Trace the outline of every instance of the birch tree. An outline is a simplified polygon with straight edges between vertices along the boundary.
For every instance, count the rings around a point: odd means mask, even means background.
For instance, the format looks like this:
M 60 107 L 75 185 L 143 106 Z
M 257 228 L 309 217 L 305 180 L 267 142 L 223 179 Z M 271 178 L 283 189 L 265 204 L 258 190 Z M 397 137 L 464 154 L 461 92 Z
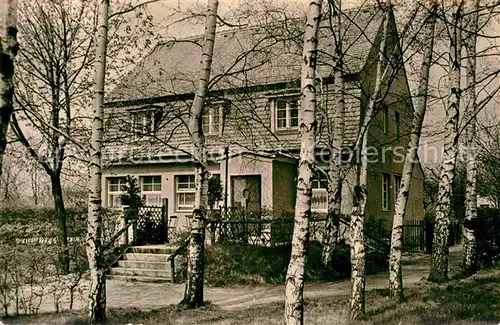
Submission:
M 17 0 L 1 0 L 0 3 L 0 88 L 0 177 L 2 172 L 3 160 L 4 155 L 7 145 L 7 133 L 10 120 L 13 111 L 14 79 L 14 59 L 18 51 L 19 45 L 17 41 Z
M 449 227 L 451 215 L 451 203 L 453 182 L 458 150 L 458 127 L 460 95 L 461 91 L 460 81 L 461 59 L 461 49 L 462 11 L 463 1 L 454 1 L 452 4 L 452 19 L 448 26 L 450 38 L 448 82 L 449 86 L 449 93 L 447 101 L 444 136 L 444 146 L 443 161 L 441 166 L 435 224 L 432 255 L 431 268 L 428 280 L 434 282 L 445 282 L 448 278 L 448 260 L 449 250 L 448 245 Z
M 59 222 L 60 268 L 63 274 L 69 273 L 69 260 L 67 227 L 61 177 L 70 143 L 60 134 L 62 129 L 67 136 L 75 137 L 77 130 L 75 126 L 77 114 L 72 110 L 74 101 L 86 91 L 87 86 L 79 88 L 79 82 L 75 88 L 75 79 L 81 78 L 88 65 L 91 42 L 82 43 L 88 37 L 83 24 L 93 12 L 87 8 L 88 4 L 68 8 L 62 3 L 40 1 L 22 4 L 19 9 L 20 33 L 23 40 L 23 47 L 19 54 L 17 79 L 16 105 L 20 108 L 12 118 L 13 131 L 20 143 L 25 146 L 32 159 L 41 166 L 49 177 L 54 207 Z M 26 111 L 37 112 L 38 120 L 26 115 Z M 23 121 L 33 126 L 29 129 L 21 127 Z
M 426 42 L 422 64 L 420 72 L 420 81 L 416 96 L 416 101 L 409 143 L 406 152 L 405 160 L 403 168 L 400 188 L 397 194 L 394 210 L 389 261 L 389 292 L 391 297 L 396 297 L 401 301 L 403 297 L 403 290 L 401 262 L 403 243 L 403 222 L 408 200 L 413 171 L 417 157 L 423 122 L 427 106 L 429 80 L 429 76 L 434 48 L 434 39 L 436 20 L 436 16 L 438 4 L 434 2 L 430 10 L 430 15 L 427 22 L 427 29 L 424 39 Z
M 315 162 L 316 134 L 317 123 L 315 114 L 316 108 L 316 70 L 318 46 L 318 32 L 321 15 L 322 0 L 314 0 L 309 2 L 304 36 L 303 57 L 301 72 L 301 105 L 299 115 L 299 121 L 301 145 L 298 170 L 298 178 L 291 255 L 286 275 L 285 300 L 285 308 L 284 317 L 286 325 L 303 324 L 304 302 L 303 304 L 304 271 L 306 263 L 309 243 L 309 221 L 311 214 L 312 181 Z
M 208 187 L 207 152 L 203 127 L 203 111 L 207 94 L 208 85 L 210 78 L 215 39 L 217 16 L 218 0 L 209 0 L 207 10 L 204 37 L 200 67 L 200 72 L 197 89 L 191 108 L 189 126 L 193 148 L 193 156 L 195 168 L 195 183 L 196 187 L 194 208 L 193 212 L 188 249 L 187 274 L 185 293 L 184 297 L 181 303 L 189 308 L 197 308 L 203 305 L 204 260 L 205 222 L 208 204 Z
M 337 239 L 336 237 L 338 230 L 341 210 L 342 177 L 340 165 L 342 147 L 344 136 L 344 121 L 345 101 L 344 96 L 345 88 L 342 74 L 343 70 L 342 35 L 341 0 L 329 0 L 331 18 L 333 25 L 333 36 L 335 41 L 334 60 L 334 91 L 336 102 L 333 117 L 333 130 L 329 130 L 329 139 L 331 156 L 330 157 L 328 175 L 328 218 L 325 231 L 325 237 L 323 241 L 322 262 L 326 266 L 330 263 Z
M 92 323 L 104 323 L 106 319 L 106 278 L 104 261 L 104 257 L 101 251 L 102 247 L 103 233 L 102 206 L 101 194 L 102 174 L 102 152 L 101 152 L 103 136 L 104 102 L 104 93 L 106 62 L 107 41 L 108 35 L 108 22 L 109 0 L 101 0 L 98 12 L 98 22 L 96 38 L 95 80 L 94 89 L 94 106 L 91 135 L 91 160 L 89 168 L 90 176 L 90 186 L 88 208 L 88 223 L 86 246 L 90 272 L 89 293 L 89 318 Z
M 380 100 L 380 95 L 383 81 L 388 70 L 382 71 L 385 59 L 386 43 L 388 35 L 389 13 L 389 4 L 384 4 L 386 12 L 381 23 L 383 28 L 377 59 L 374 89 L 367 106 L 362 125 L 355 147 L 360 149 L 359 181 L 354 189 L 353 210 L 350 222 L 350 248 L 351 270 L 351 290 L 349 314 L 351 319 L 359 319 L 365 312 L 365 252 L 364 229 L 364 220 L 368 194 L 367 190 L 368 174 L 368 128 L 375 112 L 375 107 Z
M 465 132 L 466 160 L 466 187 L 465 210 L 465 217 L 463 231 L 463 266 L 465 274 L 471 274 L 475 272 L 477 268 L 476 245 L 474 226 L 477 219 L 477 151 L 475 142 L 476 130 L 476 121 L 475 116 L 477 108 L 476 83 L 476 45 L 478 28 L 479 8 L 479 4 L 480 0 L 475 0 L 469 8 L 470 20 L 468 26 L 468 33 L 464 43 L 467 56 L 467 66 L 466 85 L 469 103 L 467 113 L 469 118 L 469 122 Z
M 93 38 L 97 8 L 97 1 L 56 1 L 40 0 L 24 2 L 19 5 L 19 31 L 23 44 L 16 61 L 16 112 L 12 117 L 12 128 L 16 137 L 27 150 L 33 161 L 40 166 L 49 178 L 54 209 L 59 223 L 59 243 L 61 247 L 61 271 L 66 274 L 69 269 L 69 255 L 67 247 L 67 231 L 65 205 L 63 191 L 64 173 L 68 171 L 71 160 L 80 159 L 88 161 L 88 147 L 90 123 L 90 113 L 94 62 L 95 56 L 92 50 L 95 44 Z M 140 32 L 151 27 L 148 18 L 134 19 L 135 22 L 119 9 L 137 10 L 137 14 L 145 12 L 142 7 L 130 7 L 122 3 L 114 14 L 117 18 L 109 25 L 111 40 L 108 44 L 108 56 L 111 60 L 107 68 L 108 76 L 113 77 L 121 73 L 124 66 L 134 62 L 134 54 L 124 58 L 121 54 L 139 46 L 136 29 Z M 135 31 L 122 35 L 121 29 L 132 30 L 132 26 Z

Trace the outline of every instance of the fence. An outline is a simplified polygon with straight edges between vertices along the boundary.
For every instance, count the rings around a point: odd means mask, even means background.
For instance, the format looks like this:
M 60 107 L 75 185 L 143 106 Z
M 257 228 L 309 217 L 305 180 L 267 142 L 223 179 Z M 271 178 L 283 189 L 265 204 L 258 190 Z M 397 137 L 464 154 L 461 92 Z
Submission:
M 167 206 L 165 202 L 162 206 L 146 206 L 138 208 L 137 217 L 137 223 L 135 232 L 134 245 L 162 244 L 168 242 L 167 217 Z
M 406 252 L 422 252 L 431 253 L 432 249 L 432 245 L 434 228 L 434 223 L 422 220 L 405 220 L 403 227 L 403 250 Z M 449 226 L 448 246 L 452 246 L 460 243 L 462 232 L 462 223 L 453 220 Z
M 293 219 L 289 218 L 281 218 L 279 219 L 255 220 L 210 220 L 207 229 L 211 232 L 210 236 L 215 243 L 227 243 L 253 245 L 270 246 L 285 245 L 291 243 L 293 230 Z M 310 221 L 310 240 L 321 240 L 325 226 L 325 219 L 314 219 Z
M 408 252 L 425 252 L 425 222 L 422 220 L 405 220 L 403 227 L 403 251 Z

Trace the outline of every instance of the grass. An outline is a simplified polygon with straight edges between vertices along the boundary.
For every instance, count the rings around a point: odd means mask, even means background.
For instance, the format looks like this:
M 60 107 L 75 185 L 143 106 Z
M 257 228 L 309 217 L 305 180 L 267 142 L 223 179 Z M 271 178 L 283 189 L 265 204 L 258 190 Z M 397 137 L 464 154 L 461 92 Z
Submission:
M 207 284 L 214 286 L 272 284 L 283 284 L 291 252 L 291 245 L 285 245 L 272 247 L 231 244 L 218 244 L 207 248 L 206 255 L 206 270 L 205 279 Z M 305 274 L 305 278 L 308 283 L 314 282 L 331 281 L 348 278 L 350 273 L 349 247 L 344 244 L 337 245 L 334 257 L 335 263 L 328 267 L 324 267 L 321 262 L 322 245 L 317 242 L 311 242 Z M 387 259 L 379 253 L 368 253 L 366 269 L 368 274 L 373 274 L 387 269 Z
M 500 323 L 500 268 L 483 271 L 467 279 L 453 281 L 445 285 L 437 285 L 424 282 L 415 287 L 406 290 L 406 301 L 397 304 L 387 296 L 387 290 L 373 290 L 366 293 L 367 314 L 364 320 L 356 322 L 348 321 L 346 305 L 348 301 L 348 296 L 332 296 L 306 300 L 305 313 L 305 324 L 312 324 L 410 325 L 425 324 L 455 324 L 459 325 L 496 324 Z M 257 325 L 282 324 L 283 303 L 275 303 L 252 307 L 248 309 L 231 311 L 221 310 L 209 303 L 205 307 L 195 310 L 187 310 L 174 306 L 152 311 L 141 311 L 133 308 L 109 310 L 108 317 L 110 325 L 126 324 L 163 325 L 205 324 L 206 325 L 253 324 Z M 83 314 L 76 313 L 65 313 L 3 319 L 7 325 L 81 325 L 86 324 Z

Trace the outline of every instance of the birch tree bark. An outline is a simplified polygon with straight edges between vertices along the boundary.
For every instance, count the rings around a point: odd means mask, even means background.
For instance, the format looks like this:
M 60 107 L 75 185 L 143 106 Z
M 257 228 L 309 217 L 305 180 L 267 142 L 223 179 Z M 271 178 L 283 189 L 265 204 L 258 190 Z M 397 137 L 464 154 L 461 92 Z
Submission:
M 316 107 L 316 71 L 318 40 L 318 32 L 321 15 L 322 0 L 311 0 L 308 7 L 304 38 L 303 57 L 301 72 L 301 104 L 299 118 L 301 145 L 298 172 L 298 178 L 291 255 L 286 275 L 285 292 L 285 304 L 284 319 L 286 325 L 303 324 L 303 316 L 304 306 L 303 301 L 304 273 L 309 243 L 309 221 L 311 213 L 312 180 L 315 161 L 316 133 L 317 124 L 315 115 Z
M 334 29 L 333 32 L 335 39 L 335 43 L 334 60 L 335 64 L 334 73 L 334 84 L 336 103 L 333 118 L 333 133 L 329 142 L 331 155 L 329 163 L 328 180 L 328 218 L 323 241 L 322 260 L 324 267 L 331 263 L 337 239 L 339 220 L 341 213 L 342 178 L 340 165 L 342 147 L 344 136 L 344 110 L 345 104 L 344 93 L 345 89 L 342 74 L 343 69 L 342 52 L 342 35 L 341 0 L 330 0 L 331 17 Z
M 14 80 L 14 59 L 18 51 L 19 47 L 17 40 L 17 0 L 0 0 L 0 89 L 0 177 L 2 173 L 3 159 L 7 144 L 7 135 L 9 123 L 13 110 Z
M 438 6 L 437 2 L 434 2 L 430 11 L 430 15 L 427 22 L 427 27 L 426 34 L 424 38 L 427 42 L 425 47 L 422 65 L 420 72 L 420 81 L 416 97 L 416 102 L 411 131 L 410 138 L 406 152 L 405 161 L 403 168 L 400 189 L 397 195 L 394 211 L 389 262 L 389 292 L 390 296 L 395 297 L 399 300 L 403 300 L 403 288 L 401 262 L 403 243 L 403 221 L 406 210 L 414 166 L 417 159 L 418 150 L 422 127 L 427 105 L 428 94 L 429 76 L 434 48 L 434 39 L 436 19 L 436 14 Z
M 88 211 L 88 225 L 86 245 L 90 272 L 89 293 L 89 314 L 90 322 L 100 324 L 105 322 L 106 318 L 106 278 L 104 261 L 104 257 L 101 251 L 102 247 L 103 233 L 102 206 L 101 195 L 102 167 L 101 152 L 103 136 L 104 100 L 104 91 L 106 64 L 109 0 L 101 0 L 99 7 L 96 41 L 95 77 L 94 94 L 94 106 L 91 136 L 91 160 L 89 169 L 90 175 L 90 185 Z
M 468 26 L 468 36 L 465 40 L 465 45 L 467 56 L 467 66 L 466 85 L 469 103 L 467 115 L 469 123 L 466 129 L 465 141 L 466 153 L 466 182 L 465 217 L 463 231 L 463 270 L 465 274 L 473 274 L 477 269 L 475 226 L 477 218 L 477 187 L 476 183 L 477 179 L 477 150 L 475 142 L 476 130 L 476 121 L 475 116 L 477 108 L 476 83 L 476 45 L 478 28 L 479 6 L 480 0 L 475 0 L 470 7 L 471 14 Z
M 349 315 L 351 319 L 359 319 L 365 314 L 365 253 L 364 230 L 364 220 L 368 194 L 367 191 L 368 166 L 368 130 L 369 124 L 374 115 L 375 106 L 379 100 L 383 80 L 387 70 L 382 72 L 385 57 L 388 23 L 388 11 L 382 18 L 383 32 L 379 48 L 379 55 L 377 61 L 374 90 L 367 107 L 360 132 L 355 148 L 360 148 L 359 184 L 354 189 L 353 211 L 351 216 L 350 225 L 350 248 L 351 270 L 351 291 Z
M 191 225 L 191 231 L 188 248 L 187 277 L 185 288 L 185 294 L 181 304 L 191 308 L 197 308 L 203 305 L 204 260 L 205 222 L 208 204 L 208 185 L 207 178 L 208 174 L 207 165 L 207 153 L 205 139 L 203 129 L 203 113 L 211 71 L 212 58 L 213 54 L 215 38 L 218 0 L 209 0 L 206 18 L 204 38 L 204 42 L 202 52 L 200 72 L 197 89 L 193 103 L 191 107 L 191 113 L 189 125 L 193 147 L 193 155 L 195 167 L 195 182 L 196 186 L 195 199 L 195 206 L 193 212 L 193 219 Z
M 444 282 L 448 280 L 448 259 L 449 251 L 448 244 L 449 228 L 451 212 L 451 201 L 453 180 L 458 150 L 458 127 L 460 94 L 461 90 L 460 85 L 461 51 L 461 30 L 462 2 L 458 3 L 454 1 L 453 6 L 452 20 L 449 27 L 448 25 L 450 38 L 449 59 L 450 65 L 448 75 L 448 81 L 450 89 L 446 111 L 445 134 L 443 160 L 441 167 L 440 178 L 438 193 L 438 199 L 434 232 L 431 267 L 428 280 L 432 282 Z

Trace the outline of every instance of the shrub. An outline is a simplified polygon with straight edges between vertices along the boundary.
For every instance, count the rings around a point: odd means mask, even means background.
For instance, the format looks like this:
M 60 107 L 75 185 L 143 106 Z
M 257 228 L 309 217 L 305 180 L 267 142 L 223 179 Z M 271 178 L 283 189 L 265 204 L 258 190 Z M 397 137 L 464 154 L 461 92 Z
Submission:
M 478 217 L 476 222 L 470 226 L 476 230 L 476 237 L 478 261 L 482 266 L 489 266 L 498 262 L 500 255 L 500 210 L 492 208 L 480 207 L 478 210 Z
M 59 233 L 58 219 L 54 210 L 50 209 L 12 209 L 0 211 L 0 237 L 2 242 L 12 242 L 16 239 L 23 238 L 43 237 L 48 238 L 56 238 Z M 82 236 L 86 231 L 86 211 L 66 210 L 68 233 L 69 237 L 75 237 Z
M 233 244 L 218 244 L 208 247 L 205 255 L 206 271 L 205 279 L 208 284 L 218 286 L 260 284 L 280 284 L 284 283 L 291 252 L 291 244 L 270 247 Z M 321 261 L 322 247 L 319 242 L 313 241 L 310 246 L 308 259 L 305 271 L 305 278 L 307 282 L 329 281 L 342 279 L 350 276 L 350 263 L 349 246 L 343 243 L 337 245 L 332 265 L 324 268 Z M 381 254 L 370 252 L 367 255 L 367 273 L 371 274 L 383 270 L 387 270 L 387 258 Z
M 16 315 L 23 314 L 37 314 L 45 296 L 52 296 L 54 303 L 54 310 L 58 312 L 65 308 L 72 309 L 75 295 L 79 294 L 83 296 L 83 289 L 81 281 L 88 268 L 84 242 L 73 241 L 69 245 L 69 249 L 71 261 L 69 274 L 61 276 L 57 270 L 59 265 L 59 247 L 52 245 L 0 244 L 0 303 L 6 317 L 12 309 Z
M 51 295 L 55 302 L 55 311 L 59 311 L 64 307 L 63 298 L 67 305 L 67 309 L 71 309 L 75 294 L 82 292 L 80 284 L 82 278 L 88 268 L 83 239 L 86 229 L 86 212 L 67 210 L 67 225 L 70 238 L 68 246 L 70 261 L 70 275 L 60 275 L 58 271 L 59 265 L 59 255 L 61 248 L 56 244 L 59 232 L 56 216 L 54 210 L 44 209 L 12 209 L 0 211 L 0 303 L 6 315 L 11 309 L 17 314 L 30 314 L 37 313 L 44 296 Z

